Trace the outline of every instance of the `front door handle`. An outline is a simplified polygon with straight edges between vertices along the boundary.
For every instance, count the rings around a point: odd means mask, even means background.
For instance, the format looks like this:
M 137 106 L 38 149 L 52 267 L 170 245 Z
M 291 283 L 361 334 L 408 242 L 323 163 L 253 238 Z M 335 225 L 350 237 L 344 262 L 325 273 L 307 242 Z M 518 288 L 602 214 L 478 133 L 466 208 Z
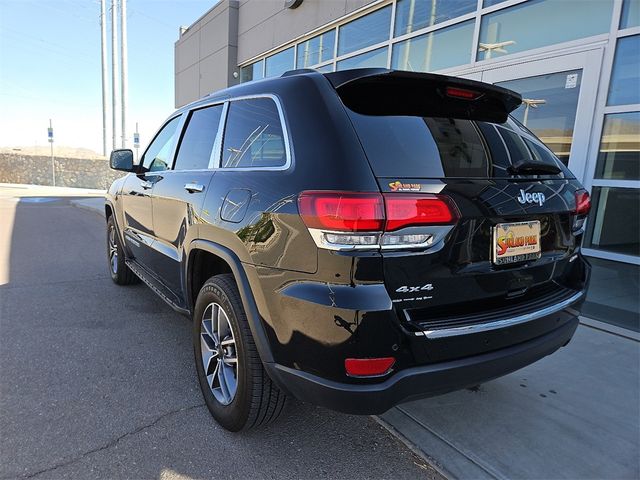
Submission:
M 190 193 L 196 193 L 203 192 L 204 188 L 204 185 L 193 183 L 188 183 L 184 185 L 184 189 Z
M 153 187 L 153 183 L 152 183 L 148 181 L 141 181 L 141 183 L 140 184 L 143 189 L 150 189 Z

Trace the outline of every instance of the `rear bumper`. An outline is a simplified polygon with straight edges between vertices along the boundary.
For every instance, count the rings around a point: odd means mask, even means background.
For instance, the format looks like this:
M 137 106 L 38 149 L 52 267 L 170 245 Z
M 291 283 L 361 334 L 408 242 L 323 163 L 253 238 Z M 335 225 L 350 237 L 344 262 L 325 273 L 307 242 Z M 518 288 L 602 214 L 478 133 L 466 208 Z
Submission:
M 266 363 L 265 367 L 272 379 L 288 393 L 301 400 L 346 413 L 355 414 L 380 414 L 400 403 L 425 397 L 434 396 L 470 386 L 496 378 L 524 367 L 552 353 L 570 341 L 578 325 L 577 312 L 571 308 L 562 312 L 563 321 L 559 327 L 543 335 L 528 341 L 494 351 L 460 359 L 415 367 L 402 370 L 383 382 L 375 384 L 349 384 L 332 381 L 304 372 L 273 363 Z

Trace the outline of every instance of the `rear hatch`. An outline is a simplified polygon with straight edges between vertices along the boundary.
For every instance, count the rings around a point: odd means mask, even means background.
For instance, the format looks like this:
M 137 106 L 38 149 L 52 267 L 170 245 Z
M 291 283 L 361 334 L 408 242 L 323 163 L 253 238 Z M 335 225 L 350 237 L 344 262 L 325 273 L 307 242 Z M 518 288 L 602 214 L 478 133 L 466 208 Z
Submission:
M 498 87 L 456 78 L 403 72 L 373 71 L 353 78 L 336 76 L 331 79 L 345 106 L 382 192 L 404 195 L 434 195 L 452 198 L 458 211 L 454 225 L 421 226 L 422 231 L 434 232 L 434 243 L 427 249 L 382 251 L 386 287 L 403 322 L 415 331 L 431 331 L 512 317 L 560 302 L 575 295 L 583 286 L 580 282 L 585 276 L 574 271 L 585 211 L 577 212 L 576 194 L 581 200 L 582 188 L 568 169 L 525 127 L 507 116 L 521 102 L 519 95 Z

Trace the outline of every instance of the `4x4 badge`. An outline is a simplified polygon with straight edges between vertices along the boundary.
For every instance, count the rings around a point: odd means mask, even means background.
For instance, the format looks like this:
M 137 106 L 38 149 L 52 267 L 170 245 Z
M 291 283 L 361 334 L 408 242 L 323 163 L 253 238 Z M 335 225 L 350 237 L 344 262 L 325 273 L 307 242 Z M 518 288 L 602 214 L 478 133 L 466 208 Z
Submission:
M 430 283 L 422 286 L 402 286 L 397 289 L 396 288 L 396 292 L 401 293 L 409 293 L 423 291 L 429 291 L 433 290 L 434 286 Z

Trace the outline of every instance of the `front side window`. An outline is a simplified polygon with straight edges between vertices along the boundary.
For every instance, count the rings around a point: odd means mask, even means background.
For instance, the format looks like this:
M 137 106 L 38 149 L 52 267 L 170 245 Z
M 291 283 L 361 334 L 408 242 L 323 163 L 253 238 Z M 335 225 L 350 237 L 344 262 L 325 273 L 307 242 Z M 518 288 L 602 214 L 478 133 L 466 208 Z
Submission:
M 272 168 L 286 166 L 287 160 L 284 135 L 277 106 L 271 98 L 256 98 L 236 101 L 232 101 L 229 105 L 222 148 L 222 168 Z
M 222 113 L 223 105 L 221 104 L 193 111 L 190 116 L 185 132 L 179 146 L 174 168 L 174 170 L 189 170 L 206 169 L 211 163 L 215 141 Z
M 170 166 L 171 159 L 168 157 L 171 155 L 173 148 L 180 116 L 177 116 L 172 119 L 161 129 L 147 149 L 141 160 L 142 168 L 142 172 L 151 172 L 167 170 Z

